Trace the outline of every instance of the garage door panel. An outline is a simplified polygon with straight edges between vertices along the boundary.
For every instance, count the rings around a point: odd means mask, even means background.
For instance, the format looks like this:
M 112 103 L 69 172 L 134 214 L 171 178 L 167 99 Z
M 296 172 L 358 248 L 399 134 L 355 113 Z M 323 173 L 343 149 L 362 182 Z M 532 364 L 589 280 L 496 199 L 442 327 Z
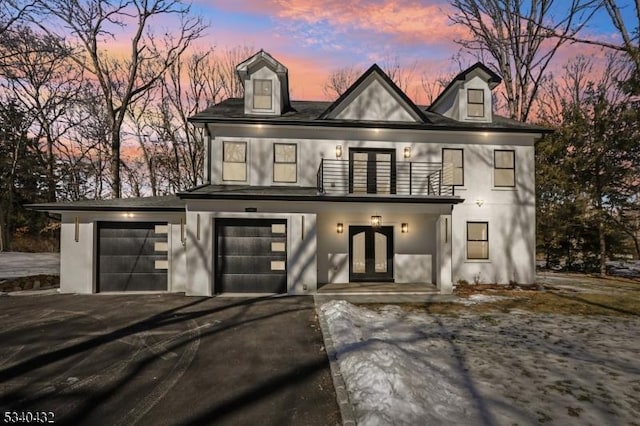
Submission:
M 216 252 L 215 265 L 216 275 L 215 280 L 216 292 L 261 293 L 285 293 L 287 288 L 286 263 L 286 248 L 287 244 L 285 220 L 249 219 L 216 219 Z
M 228 274 L 240 274 L 244 273 L 261 274 L 281 274 L 284 272 L 280 269 L 276 268 L 280 265 L 272 265 L 272 262 L 277 261 L 285 262 L 287 258 L 283 255 L 278 256 L 218 256 L 219 273 Z
M 152 255 L 156 253 L 155 248 L 155 242 L 166 242 L 167 240 L 166 236 L 163 238 L 150 238 L 140 237 L 118 238 L 101 238 L 102 244 L 102 248 L 101 253 L 104 255 L 134 255 Z
M 168 252 L 156 252 L 155 242 L 167 243 L 167 234 L 155 234 L 155 225 L 166 225 L 166 223 L 136 222 L 99 222 L 98 227 L 98 275 L 98 292 L 123 291 L 166 291 L 168 282 L 166 264 Z M 159 266 L 164 269 L 156 269 L 156 261 L 161 261 Z
M 103 292 L 148 291 L 166 290 L 166 273 L 158 272 L 156 273 L 138 273 L 134 274 L 128 273 L 111 273 L 99 274 L 100 283 L 104 283 L 101 287 Z
M 156 255 L 158 256 L 139 256 L 115 255 L 103 256 L 100 257 L 100 271 L 103 273 L 125 273 L 123 272 L 140 273 L 147 272 L 156 270 L 155 265 L 156 260 L 166 260 L 166 256 Z
M 221 242 L 220 246 L 221 250 L 226 255 L 243 255 L 247 253 L 268 253 L 272 252 L 272 242 L 286 242 L 286 238 L 256 237 L 247 238 L 243 237 L 234 237 L 232 238 L 224 238 Z
M 219 228 L 220 232 L 219 236 L 224 237 L 239 237 L 243 238 L 262 237 L 269 237 L 274 236 L 271 226 L 259 225 L 254 224 L 256 221 L 252 221 L 245 225 L 241 226 L 229 225 L 226 221 L 221 221 L 227 225 Z M 280 236 L 283 234 L 275 234 Z
M 250 293 L 281 293 L 286 292 L 286 275 L 241 274 L 241 275 L 230 274 L 225 276 L 223 292 Z

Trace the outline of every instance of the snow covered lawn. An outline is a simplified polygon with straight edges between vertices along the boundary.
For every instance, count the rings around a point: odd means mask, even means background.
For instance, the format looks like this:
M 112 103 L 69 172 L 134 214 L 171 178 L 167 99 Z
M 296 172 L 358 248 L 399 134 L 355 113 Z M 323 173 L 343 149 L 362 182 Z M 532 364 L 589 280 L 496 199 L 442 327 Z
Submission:
M 409 313 L 396 306 L 388 306 L 376 311 L 352 305 L 344 301 L 333 301 L 320 306 L 320 313 L 327 322 L 336 349 L 338 361 L 359 425 L 523 425 L 538 424 L 561 425 L 604 425 L 613 424 L 640 425 L 640 317 L 580 316 L 521 312 L 480 314 L 442 315 Z

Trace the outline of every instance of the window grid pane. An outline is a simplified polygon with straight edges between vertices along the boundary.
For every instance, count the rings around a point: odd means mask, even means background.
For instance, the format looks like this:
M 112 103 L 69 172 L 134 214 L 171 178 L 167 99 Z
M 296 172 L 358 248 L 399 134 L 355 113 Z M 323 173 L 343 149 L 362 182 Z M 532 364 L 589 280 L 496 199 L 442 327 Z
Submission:
M 484 104 L 484 91 L 481 89 L 467 89 L 467 113 L 469 117 L 485 117 Z
M 494 150 L 494 185 L 497 187 L 515 187 L 515 152 L 512 150 Z
M 228 181 L 246 181 L 246 142 L 225 142 L 223 144 L 223 180 Z
M 297 146 L 294 144 L 280 144 L 276 143 L 274 146 L 274 157 L 273 178 L 274 182 L 288 182 L 293 183 L 297 181 Z
M 467 222 L 467 259 L 489 259 L 488 223 L 486 222 Z
M 272 80 L 253 80 L 253 104 L 254 109 L 272 109 Z
M 443 185 L 455 185 L 460 186 L 464 185 L 464 174 L 463 149 L 456 149 L 444 148 L 442 152 L 443 164 L 443 169 L 445 169 L 445 173 L 443 173 Z

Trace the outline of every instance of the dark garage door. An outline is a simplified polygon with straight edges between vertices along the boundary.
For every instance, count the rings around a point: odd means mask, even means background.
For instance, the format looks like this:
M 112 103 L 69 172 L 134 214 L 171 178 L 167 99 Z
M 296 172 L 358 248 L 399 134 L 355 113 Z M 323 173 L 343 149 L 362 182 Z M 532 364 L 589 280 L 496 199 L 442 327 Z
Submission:
M 286 281 L 286 220 L 221 219 L 216 219 L 215 223 L 216 247 L 215 283 L 216 293 L 232 292 L 237 293 L 285 293 L 287 288 Z
M 167 291 L 167 241 L 166 224 L 132 222 L 128 223 L 118 222 L 101 222 L 98 226 L 99 231 L 98 246 L 99 259 L 98 264 L 98 292 L 123 291 Z M 159 226 L 156 234 L 156 225 Z

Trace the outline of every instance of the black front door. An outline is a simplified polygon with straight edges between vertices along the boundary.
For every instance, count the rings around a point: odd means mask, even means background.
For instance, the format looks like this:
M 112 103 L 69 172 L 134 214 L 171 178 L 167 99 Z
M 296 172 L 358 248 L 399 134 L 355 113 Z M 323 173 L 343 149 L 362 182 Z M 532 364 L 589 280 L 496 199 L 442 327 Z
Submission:
M 375 282 L 393 282 L 393 226 L 374 227 L 366 226 L 349 226 L 349 280 L 353 282 L 360 282 L 364 281 Z
M 395 149 L 368 149 L 358 148 L 349 150 L 349 193 L 356 193 L 383 194 L 396 194 L 396 187 Z

